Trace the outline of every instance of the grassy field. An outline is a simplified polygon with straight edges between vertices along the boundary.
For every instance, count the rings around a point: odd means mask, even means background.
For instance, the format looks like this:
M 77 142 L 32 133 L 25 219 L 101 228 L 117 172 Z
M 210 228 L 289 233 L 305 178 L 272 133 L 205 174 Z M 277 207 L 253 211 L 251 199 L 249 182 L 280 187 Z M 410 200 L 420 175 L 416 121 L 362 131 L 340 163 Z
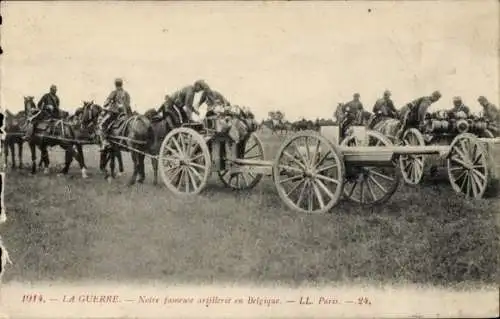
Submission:
M 302 215 L 291 211 L 280 201 L 270 178 L 266 178 L 252 191 L 237 193 L 225 189 L 215 176 L 202 194 L 192 198 L 179 198 L 169 193 L 164 185 L 152 186 L 151 165 L 148 165 L 146 184 L 126 187 L 126 175 L 109 184 L 97 172 L 97 150 L 89 146 L 85 151 L 91 177 L 86 180 L 81 179 L 78 167 L 73 163 L 70 176 L 57 178 L 56 174 L 30 176 L 26 170 L 8 171 L 5 201 L 9 220 L 2 228 L 2 234 L 14 264 L 8 268 L 4 281 L 75 280 L 126 280 L 133 281 L 156 280 L 174 283 L 227 283 L 325 284 L 347 282 L 407 283 L 448 285 L 496 283 L 499 279 L 499 198 L 476 201 L 465 201 L 452 191 L 446 180 L 433 180 L 418 188 L 401 187 L 387 205 L 377 208 L 361 208 L 347 202 L 341 203 L 328 215 Z M 269 158 L 280 142 L 278 137 L 263 136 Z M 61 164 L 64 156 L 54 148 L 51 152 L 51 162 Z M 127 174 L 130 174 L 130 155 L 124 156 Z

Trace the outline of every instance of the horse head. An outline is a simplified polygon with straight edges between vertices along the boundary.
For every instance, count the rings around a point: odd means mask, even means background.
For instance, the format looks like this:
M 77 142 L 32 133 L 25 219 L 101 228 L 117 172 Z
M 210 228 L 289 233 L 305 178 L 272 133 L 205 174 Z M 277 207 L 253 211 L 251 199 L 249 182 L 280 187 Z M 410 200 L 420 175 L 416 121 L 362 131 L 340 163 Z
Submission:
M 98 118 L 100 113 L 101 113 L 102 109 L 99 105 L 95 104 L 94 101 L 83 101 L 82 111 L 81 118 L 81 122 L 82 126 L 86 126 L 97 123 Z

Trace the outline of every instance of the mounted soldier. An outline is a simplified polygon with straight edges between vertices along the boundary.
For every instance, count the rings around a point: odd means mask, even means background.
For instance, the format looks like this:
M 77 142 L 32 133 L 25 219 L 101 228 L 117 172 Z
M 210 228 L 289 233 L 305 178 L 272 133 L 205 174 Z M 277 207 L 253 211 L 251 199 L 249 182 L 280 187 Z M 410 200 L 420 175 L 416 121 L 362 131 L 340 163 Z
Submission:
M 361 125 L 362 121 L 363 110 L 363 106 L 360 100 L 360 93 L 355 93 L 352 100 L 344 104 L 339 104 L 340 110 L 340 121 L 342 130 L 341 134 L 344 136 L 348 128 L 353 125 Z
M 58 119 L 60 116 L 60 101 L 57 95 L 57 89 L 56 85 L 51 85 L 49 93 L 42 96 L 37 105 L 37 109 L 27 110 L 33 115 L 29 118 L 28 125 L 25 137 L 26 140 L 30 140 L 33 136 L 38 126 L 39 122 L 44 119 L 39 116 L 43 113 L 47 114 L 51 118 Z
M 486 97 L 482 96 L 478 97 L 478 101 L 483 108 L 483 115 L 485 119 L 488 123 L 488 129 L 492 131 L 492 133 L 496 136 L 498 136 L 500 127 L 500 114 L 498 108 L 493 104 L 488 101 Z
M 112 91 L 104 103 L 103 107 L 103 111 L 106 113 L 101 120 L 99 124 L 98 133 L 100 137 L 101 141 L 101 150 L 103 150 L 109 146 L 109 142 L 107 139 L 107 134 L 109 133 L 109 129 L 112 125 L 111 124 L 122 114 L 130 116 L 132 115 L 132 112 L 130 104 L 130 96 L 128 92 L 123 89 L 123 79 L 115 79 L 115 90 Z
M 429 107 L 434 103 L 438 101 L 441 97 L 441 93 L 438 91 L 434 91 L 430 96 L 426 96 L 418 98 L 407 104 L 402 107 L 400 113 L 400 119 L 402 124 L 399 130 L 395 136 L 399 138 L 402 137 L 405 130 L 411 127 L 418 127 L 424 124 L 425 116 Z

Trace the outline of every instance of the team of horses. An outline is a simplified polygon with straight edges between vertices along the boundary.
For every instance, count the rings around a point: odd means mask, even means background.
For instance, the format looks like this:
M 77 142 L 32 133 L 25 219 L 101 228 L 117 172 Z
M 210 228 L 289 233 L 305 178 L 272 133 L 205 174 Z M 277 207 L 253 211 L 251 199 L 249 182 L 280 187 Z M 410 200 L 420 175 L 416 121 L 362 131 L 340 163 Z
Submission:
M 103 107 L 91 101 L 83 101 L 83 105 L 71 115 L 65 113 L 57 119 L 51 117 L 51 110 L 37 110 L 32 96 L 26 96 L 24 100 L 24 110 L 15 115 L 8 111 L 6 113 L 5 127 L 6 137 L 4 141 L 6 149 L 10 149 L 12 157 L 12 168 L 16 168 L 14 146 L 18 144 L 19 163 L 18 167 L 23 168 L 22 149 L 28 121 L 36 115 L 37 127 L 34 135 L 27 140 L 31 153 L 31 174 L 36 174 L 39 167 L 47 172 L 50 165 L 48 147 L 58 146 L 64 150 L 65 156 L 64 165 L 59 174 L 66 175 L 73 160 L 77 161 L 80 167 L 83 178 L 87 178 L 87 168 L 84 157 L 83 146 L 89 144 L 101 144 L 96 133 L 103 115 Z M 116 161 L 119 165 L 120 172 L 123 172 L 122 152 L 130 152 L 133 164 L 133 172 L 127 184 L 143 183 L 145 179 L 145 157 L 150 156 L 154 173 L 153 183 L 158 184 L 158 156 L 163 139 L 173 129 L 181 126 L 182 120 L 173 112 L 168 112 L 166 116 L 160 116 L 155 109 L 150 109 L 144 114 L 135 113 L 131 115 L 121 114 L 110 126 L 108 138 L 111 142 L 109 147 L 101 152 L 99 168 L 109 181 L 116 177 Z M 9 153 L 5 151 L 5 163 L 7 163 Z M 40 153 L 40 160 L 37 164 L 37 149 Z

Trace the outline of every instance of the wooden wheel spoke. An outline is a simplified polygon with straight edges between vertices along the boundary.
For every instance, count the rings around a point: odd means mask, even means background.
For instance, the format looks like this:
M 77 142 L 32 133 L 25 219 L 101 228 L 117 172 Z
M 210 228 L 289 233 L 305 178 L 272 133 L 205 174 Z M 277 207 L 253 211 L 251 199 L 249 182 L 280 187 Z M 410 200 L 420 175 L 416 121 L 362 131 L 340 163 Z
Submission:
M 302 178 L 303 176 L 302 174 L 299 174 L 295 175 L 291 177 L 289 177 L 279 181 L 281 184 L 291 181 L 296 180 L 298 178 Z
M 326 153 L 322 155 L 320 159 L 313 168 L 317 169 L 318 166 L 322 165 L 322 164 L 326 159 L 331 152 L 329 149 Z
M 369 177 L 370 180 L 381 190 L 385 193 L 387 193 L 387 189 L 378 181 L 371 175 L 373 174 L 370 174 Z
M 367 187 L 370 194 L 374 202 L 375 201 L 377 200 L 377 197 L 370 183 L 371 180 L 369 179 L 367 179 L 366 182 Z
M 319 169 L 316 169 L 316 174 L 317 174 L 324 171 L 334 168 L 338 167 L 338 165 L 336 164 L 332 164 L 327 166 L 326 166 Z
M 166 147 L 165 145 L 165 149 L 169 151 L 171 154 L 168 155 L 173 156 L 174 156 L 178 158 L 182 157 L 181 156 L 180 153 L 171 148 L 167 145 Z
M 178 154 L 182 157 L 184 154 L 183 150 L 175 138 L 173 138 L 172 141 L 177 149 L 178 150 Z
M 390 181 L 394 181 L 394 178 L 391 177 L 376 171 L 371 169 L 367 169 L 369 170 L 369 173 L 376 175 L 382 178 Z
M 307 167 L 309 162 L 300 151 L 298 148 L 296 143 L 292 143 L 294 149 L 294 153 L 295 153 L 299 156 L 301 161 L 302 161 L 303 167 Z
M 360 193 L 360 202 L 363 203 L 364 203 L 364 185 L 365 183 L 364 179 L 362 180 L 361 181 L 359 185 Z
M 189 137 L 188 141 L 186 145 L 186 155 L 189 157 L 193 156 L 192 155 L 192 135 L 189 135 Z
M 292 155 L 289 153 L 285 151 L 284 150 L 283 154 L 293 161 L 295 163 L 300 167 L 303 169 L 305 169 L 305 165 L 301 163 Z
M 479 177 L 472 173 L 471 175 L 470 173 L 471 178 L 471 182 L 472 188 L 474 195 L 475 198 L 479 192 L 482 184 L 480 179 L 479 178 Z
M 246 152 L 243 154 L 248 154 L 251 150 L 258 146 L 258 144 L 256 143 L 252 145 L 253 146 L 248 149 L 244 151 Z
M 323 175 L 319 174 L 318 173 L 315 177 L 315 178 L 330 182 L 335 184 L 338 185 L 340 184 L 340 181 Z
M 188 166 L 189 171 L 193 174 L 192 175 L 196 176 L 200 182 L 201 180 L 202 182 L 203 178 L 198 171 L 194 168 L 190 166 Z M 195 184 L 194 182 L 193 184 Z
M 312 164 L 311 160 L 311 156 L 308 142 L 308 138 L 306 135 L 305 140 L 305 147 L 306 151 L 307 159 L 303 159 L 306 160 L 305 163 L 306 166 L 311 166 Z
M 453 156 L 455 157 L 451 157 L 451 160 L 457 163 L 458 163 L 463 166 L 466 167 L 468 164 L 461 159 L 457 157 Z
M 346 196 L 350 198 L 353 194 L 355 189 L 356 189 L 358 183 L 357 178 L 352 184 L 352 186 L 349 192 L 346 192 Z
M 306 186 L 309 186 L 309 182 L 308 180 L 304 180 L 304 184 L 303 185 L 300 193 L 299 196 L 298 200 L 296 204 L 299 208 L 303 200 L 304 195 L 306 188 Z
M 291 188 L 287 193 L 287 196 L 290 196 L 301 184 L 305 182 L 305 181 L 306 180 L 302 179 L 300 180 L 292 187 Z
M 334 198 L 334 194 L 332 194 L 332 193 L 321 180 L 315 180 L 315 182 L 323 191 L 325 193 L 329 196 L 330 199 L 332 199 Z
M 319 139 L 318 139 L 315 145 L 313 155 L 311 159 L 311 165 L 312 167 L 316 167 L 316 163 L 317 155 L 319 152 L 319 147 L 321 143 Z
M 279 166 L 280 170 L 283 170 L 295 172 L 301 174 L 304 172 L 303 170 L 298 168 L 286 165 L 281 165 Z
M 206 169 L 205 166 L 201 165 L 197 163 L 190 162 L 188 165 L 191 166 L 193 166 L 201 169 L 204 170 Z
M 485 175 L 479 171 L 474 169 L 472 170 L 471 171 L 472 175 L 478 177 L 476 178 L 480 178 L 482 181 L 482 183 L 486 183 L 487 179 Z

